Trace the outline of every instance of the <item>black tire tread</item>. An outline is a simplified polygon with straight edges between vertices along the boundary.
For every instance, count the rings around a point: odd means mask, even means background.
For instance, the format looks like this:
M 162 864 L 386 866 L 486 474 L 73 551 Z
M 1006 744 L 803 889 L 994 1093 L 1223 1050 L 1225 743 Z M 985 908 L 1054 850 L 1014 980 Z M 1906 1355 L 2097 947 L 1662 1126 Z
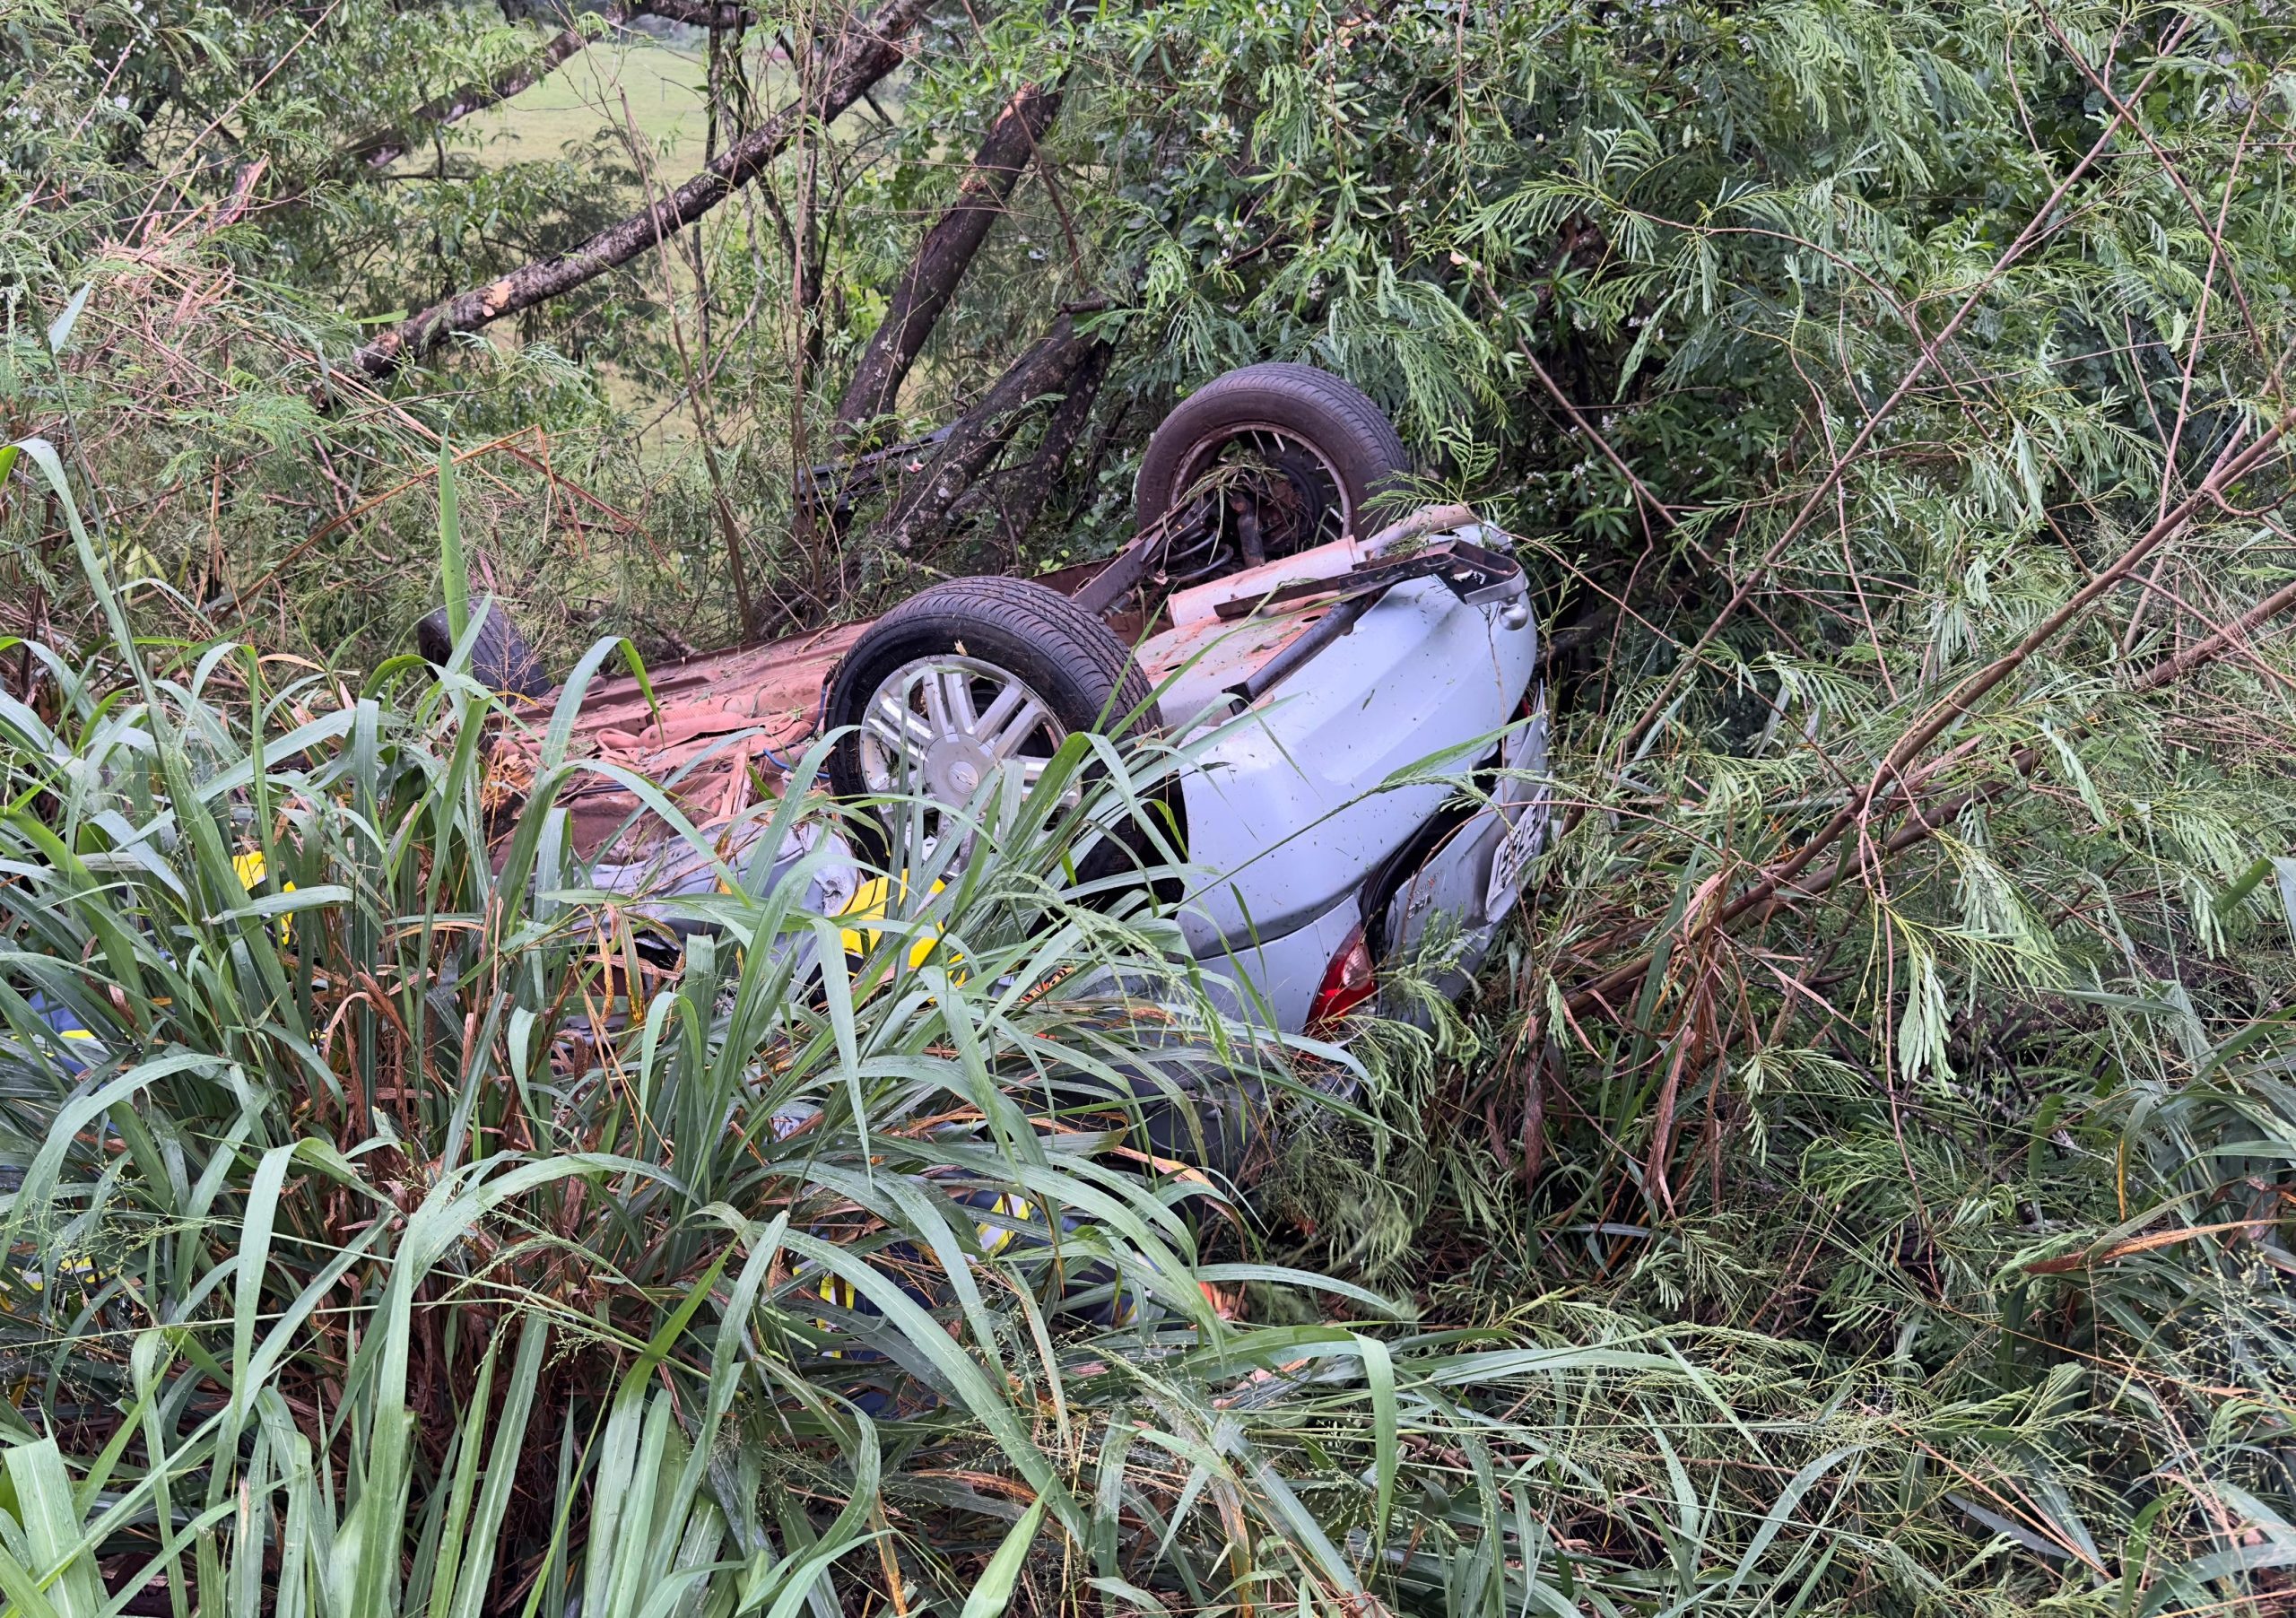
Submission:
M 467 665 L 472 677 L 499 693 L 535 699 L 547 696 L 552 687 L 539 660 L 507 608 L 492 598 L 482 596 L 472 601 L 470 610 L 482 618 Z M 416 625 L 416 641 L 421 656 L 435 665 L 443 665 L 452 654 L 454 640 L 443 606 L 424 616 Z
M 1408 465 L 1408 452 L 1392 422 L 1368 396 L 1343 377 L 1312 365 L 1289 361 L 1265 361 L 1225 372 L 1190 396 L 1216 398 L 1257 391 L 1292 396 L 1345 420 L 1363 444 L 1377 446 L 1389 461 L 1399 466 Z
M 869 796 L 860 771 L 858 743 L 850 732 L 878 679 L 907 657 L 961 644 L 968 633 L 1000 635 L 1031 648 L 1031 654 L 1066 672 L 1069 683 L 1107 693 L 1092 700 L 1097 713 L 1081 713 L 1076 692 L 1038 691 L 1068 730 L 1100 728 L 1120 738 L 1143 736 L 1161 727 L 1152 685 L 1130 652 L 1100 619 L 1050 587 L 1028 580 L 980 575 L 933 585 L 880 618 L 849 649 L 831 679 L 825 717 L 828 729 L 847 731 L 831 751 L 828 772 L 831 791 L 845 798 Z M 1116 874 L 1145 856 L 1144 834 L 1136 829 L 1101 839 L 1077 866 L 1079 878 L 1089 883 Z M 1176 791 L 1161 795 L 1176 815 L 1181 805 Z M 873 857 L 884 857 L 883 847 L 866 849 Z M 1026 669 L 1010 671 L 1038 683 Z
M 1107 718 L 1115 722 L 1149 709 L 1153 693 L 1146 675 L 1103 622 L 1057 591 L 1028 580 L 978 575 L 946 581 L 909 598 L 880 619 L 864 639 L 883 631 L 898 631 L 921 620 L 956 611 L 970 614 L 1045 646 L 1053 656 L 1071 666 L 1092 666 L 1106 674 L 1114 694 Z M 1151 710 L 1143 716 L 1152 728 L 1156 718 Z
M 1387 479 L 1410 467 L 1409 455 L 1392 422 L 1372 400 L 1344 378 L 1313 366 L 1292 361 L 1263 361 L 1223 373 L 1189 396 L 1161 424 L 1145 451 L 1135 486 L 1136 520 L 1144 526 L 1164 514 L 1182 491 L 1176 485 L 1179 457 L 1221 418 L 1281 417 L 1289 413 L 1283 405 L 1335 423 L 1344 438 L 1318 445 L 1339 465 L 1356 460 L 1374 470 L 1364 481 L 1366 496 L 1376 494 Z

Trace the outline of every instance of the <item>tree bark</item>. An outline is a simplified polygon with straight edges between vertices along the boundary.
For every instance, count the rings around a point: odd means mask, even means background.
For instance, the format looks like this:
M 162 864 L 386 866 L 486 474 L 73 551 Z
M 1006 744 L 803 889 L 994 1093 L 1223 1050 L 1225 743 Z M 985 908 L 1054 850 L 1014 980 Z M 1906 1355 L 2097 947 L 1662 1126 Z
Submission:
M 822 76 L 817 104 L 787 106 L 722 152 L 672 194 L 602 231 L 567 256 L 529 263 L 483 286 L 463 291 L 412 317 L 357 352 L 353 361 L 370 376 L 380 377 L 439 346 L 455 335 L 470 332 L 585 285 L 696 222 L 764 170 L 806 120 L 831 123 L 905 58 L 905 39 L 927 11 L 928 0 L 886 0 L 868 18 L 852 20 L 839 35 L 831 59 Z
M 549 40 L 533 55 L 504 69 L 491 80 L 467 84 L 417 108 L 398 123 L 372 129 L 344 148 L 340 156 L 345 163 L 361 163 L 372 170 L 386 169 L 410 150 L 428 129 L 458 120 L 515 96 L 544 78 L 585 48 L 590 38 L 579 27 L 570 26 Z M 616 6 L 603 13 L 606 27 L 612 27 L 628 14 L 626 7 Z
M 956 198 L 925 235 L 903 274 L 884 317 L 866 347 L 839 405 L 836 420 L 840 436 L 851 440 L 871 422 L 892 411 L 902 383 L 936 322 L 955 294 L 965 274 L 1058 111 L 1062 93 L 1057 86 L 1023 85 L 994 119 L 959 187 Z
M 757 19 L 754 11 L 737 4 L 713 3 L 709 0 L 646 0 L 637 9 L 663 19 L 715 31 L 754 26 Z
M 945 526 L 953 528 L 987 511 L 992 512 L 1008 539 L 1015 543 L 1048 502 L 1091 418 L 1091 409 L 1109 369 L 1114 349 L 1106 340 L 1095 340 L 1086 348 L 1065 379 L 1063 396 L 1051 412 L 1036 450 L 1024 464 L 977 479 L 950 505 Z
M 945 533 L 955 509 L 1018 428 L 1025 405 L 1061 390 L 1105 342 L 1075 329 L 1075 310 L 1063 311 L 1048 332 L 1009 366 L 979 403 L 953 423 L 932 458 L 900 492 L 882 533 L 893 546 L 909 551 Z

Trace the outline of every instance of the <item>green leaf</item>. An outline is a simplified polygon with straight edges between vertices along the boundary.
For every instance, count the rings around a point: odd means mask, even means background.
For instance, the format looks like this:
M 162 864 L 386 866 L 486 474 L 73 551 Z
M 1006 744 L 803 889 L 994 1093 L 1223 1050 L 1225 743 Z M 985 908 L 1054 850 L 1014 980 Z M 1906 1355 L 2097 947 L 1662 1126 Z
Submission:
M 456 466 L 448 439 L 442 433 L 438 448 L 439 532 L 441 557 L 441 576 L 445 607 L 451 640 L 459 646 L 468 622 L 468 572 L 461 533 Z
M 1373 1409 L 1376 1493 L 1374 1514 L 1374 1544 L 1383 1544 L 1387 1535 L 1399 1463 L 1398 1416 L 1394 1361 L 1386 1343 L 1358 1333 L 1352 1338 L 1361 1358 Z
M 104 1605 L 105 1593 L 91 1544 L 85 1544 L 71 1479 L 55 1440 L 45 1438 L 9 1448 L 4 1468 L 16 1496 L 16 1511 L 35 1570 L 39 1570 L 55 1618 L 97 1618 Z
M 2292 936 L 2296 936 L 2296 859 L 2284 857 L 2274 857 L 2271 861 L 2283 909 Z
M 1012 1597 L 1028 1553 L 1033 1544 L 1047 1509 L 1047 1501 L 1040 1496 L 1033 1502 L 1000 1544 L 962 1606 L 961 1618 L 1001 1618 Z
M 50 326 L 48 334 L 48 345 L 52 355 L 59 355 L 67 343 L 92 291 L 92 282 L 83 285 L 70 299 L 65 309 Z M 0 468 L 0 474 L 4 474 L 4 468 Z

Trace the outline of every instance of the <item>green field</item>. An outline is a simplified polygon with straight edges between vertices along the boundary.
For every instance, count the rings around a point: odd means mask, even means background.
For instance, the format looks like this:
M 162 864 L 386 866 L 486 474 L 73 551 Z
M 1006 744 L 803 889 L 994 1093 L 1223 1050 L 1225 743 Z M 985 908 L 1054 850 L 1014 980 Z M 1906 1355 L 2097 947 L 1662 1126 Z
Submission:
M 526 91 L 466 121 L 488 162 L 503 163 L 557 157 L 570 144 L 590 141 L 603 129 L 632 127 L 682 170 L 698 161 L 706 126 L 704 102 L 705 60 L 700 53 L 672 47 L 639 34 L 621 33 L 595 44 Z

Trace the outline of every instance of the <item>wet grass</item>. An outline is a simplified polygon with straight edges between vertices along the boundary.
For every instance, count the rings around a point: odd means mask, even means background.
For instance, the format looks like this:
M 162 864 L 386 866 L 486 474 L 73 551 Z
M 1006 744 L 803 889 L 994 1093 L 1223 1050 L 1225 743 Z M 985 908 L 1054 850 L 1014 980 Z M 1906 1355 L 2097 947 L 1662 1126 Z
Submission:
M 656 152 L 680 165 L 699 161 L 707 124 L 704 97 L 706 58 L 702 53 L 626 30 L 593 45 L 551 75 L 515 98 L 466 121 L 484 161 L 491 165 L 554 158 L 609 131 L 634 130 Z

